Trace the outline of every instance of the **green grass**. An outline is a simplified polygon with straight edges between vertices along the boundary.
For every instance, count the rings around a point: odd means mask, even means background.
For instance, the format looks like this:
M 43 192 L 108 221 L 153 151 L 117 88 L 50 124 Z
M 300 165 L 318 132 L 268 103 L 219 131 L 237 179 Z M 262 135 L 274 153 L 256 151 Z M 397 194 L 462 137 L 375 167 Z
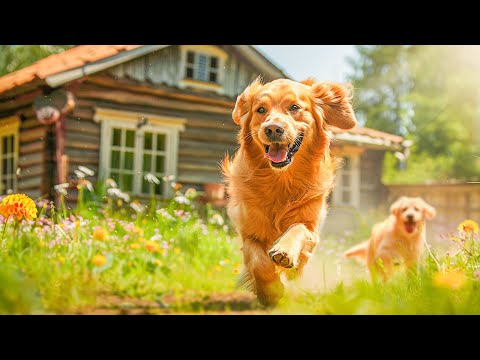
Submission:
M 195 201 L 196 194 L 191 192 L 179 199 L 156 204 L 156 211 L 147 206 L 138 212 L 127 203 L 98 196 L 89 199 L 76 210 L 40 207 L 38 218 L 33 221 L 21 221 L 16 227 L 12 220 L 8 223 L 0 243 L 0 313 L 16 314 L 73 313 L 87 307 L 94 308 L 102 297 L 111 296 L 160 302 L 167 297 L 201 299 L 208 295 L 235 292 L 234 283 L 242 262 L 240 244 L 223 213 Z M 414 274 L 399 273 L 388 284 L 372 284 L 363 264 L 351 259 L 344 259 L 341 254 L 348 247 L 364 239 L 371 225 L 366 219 L 359 232 L 342 238 L 327 238 L 322 240 L 303 278 L 288 291 L 275 309 L 267 311 L 257 308 L 258 313 L 289 314 L 480 314 L 480 247 L 477 233 L 457 231 L 456 239 L 451 240 L 451 256 L 443 255 L 433 249 L 435 260 L 426 252 L 418 272 Z M 201 305 L 179 303 L 171 307 L 172 311 L 181 312 L 202 311 Z

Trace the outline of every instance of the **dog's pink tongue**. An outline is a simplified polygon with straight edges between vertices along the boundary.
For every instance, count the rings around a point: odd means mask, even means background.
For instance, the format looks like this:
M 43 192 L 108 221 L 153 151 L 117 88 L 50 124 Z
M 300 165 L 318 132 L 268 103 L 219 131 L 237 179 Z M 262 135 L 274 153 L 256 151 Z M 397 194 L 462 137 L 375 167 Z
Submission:
M 411 223 L 407 222 L 405 224 L 405 228 L 408 233 L 413 233 L 415 229 L 415 223 Z
M 273 162 L 275 163 L 279 163 L 285 161 L 287 156 L 288 150 L 287 146 L 283 144 L 275 143 L 271 145 L 270 145 L 268 153 L 265 154 L 265 157 L 269 159 Z

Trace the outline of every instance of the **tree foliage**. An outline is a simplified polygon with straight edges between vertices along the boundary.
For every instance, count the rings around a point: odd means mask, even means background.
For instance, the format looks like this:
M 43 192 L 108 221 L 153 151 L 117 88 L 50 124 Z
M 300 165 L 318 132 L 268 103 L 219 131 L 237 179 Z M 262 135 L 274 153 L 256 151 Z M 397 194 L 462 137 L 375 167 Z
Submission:
M 406 171 L 401 172 L 397 171 L 392 157 L 387 157 L 385 164 L 385 181 L 408 182 L 436 181 L 450 179 L 468 180 L 477 179 L 480 175 L 480 161 L 475 155 L 480 155 L 480 143 L 478 135 L 480 128 L 480 91 L 478 85 L 480 78 L 480 46 L 443 46 L 425 45 L 403 46 L 382 46 L 357 46 L 358 58 L 349 60 L 353 70 L 350 77 L 356 88 L 355 105 L 358 116 L 364 125 L 370 127 L 404 136 L 414 142 Z
M 47 56 L 61 52 L 71 47 L 71 45 L 0 45 L 0 77 L 8 73 L 15 71 L 31 64 Z

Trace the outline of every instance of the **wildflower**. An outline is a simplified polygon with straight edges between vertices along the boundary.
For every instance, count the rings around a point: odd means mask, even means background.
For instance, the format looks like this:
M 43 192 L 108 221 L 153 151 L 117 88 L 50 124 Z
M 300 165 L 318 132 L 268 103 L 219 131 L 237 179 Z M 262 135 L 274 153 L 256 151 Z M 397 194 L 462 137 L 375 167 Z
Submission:
M 479 232 L 479 227 L 478 223 L 472 220 L 468 219 L 466 220 L 465 220 L 458 226 L 458 230 L 459 230 L 463 231 L 467 233 L 470 232 L 476 234 Z
M 181 249 L 180 249 L 176 247 L 173 249 L 173 250 L 175 254 L 180 254 L 181 253 Z
M 31 198 L 24 194 L 13 194 L 5 197 L 0 204 L 0 214 L 7 220 L 11 215 L 19 221 L 23 218 L 27 220 L 34 219 L 37 217 L 37 208 L 34 202 Z
M 435 286 L 442 288 L 451 289 L 456 290 L 461 288 L 465 283 L 466 279 L 463 273 L 457 270 L 453 271 L 448 271 L 446 272 L 440 271 L 433 275 L 433 282 Z
M 133 264 L 130 260 L 127 264 L 129 267 L 133 266 Z
M 106 231 L 104 229 L 100 228 L 96 228 L 93 233 L 93 239 L 96 240 L 105 240 L 106 236 Z
M 157 252 L 161 249 L 160 248 L 159 244 L 153 241 L 148 240 L 145 244 L 145 248 L 150 252 Z
M 39 246 L 42 247 L 46 246 L 45 245 L 45 242 L 41 240 L 39 242 Z
M 144 179 L 150 183 L 160 184 L 160 181 L 154 174 L 148 173 L 144 176 Z
M 222 216 L 219 214 L 214 214 L 209 220 L 210 223 L 213 224 L 221 226 L 224 224 L 224 220 Z
M 130 203 L 130 207 L 136 212 L 142 212 L 144 210 L 144 206 L 137 200 L 134 200 L 134 201 Z
M 105 256 L 103 255 L 94 255 L 92 259 L 92 263 L 96 266 L 100 267 L 104 265 L 105 264 L 107 260 Z
M 214 268 L 215 271 L 220 272 L 222 269 L 220 265 L 215 265 Z
M 186 196 L 179 195 L 174 198 L 174 201 L 178 203 L 179 204 L 186 204 L 186 205 L 190 204 L 190 200 L 185 197 Z
M 128 202 L 130 201 L 130 198 L 128 194 L 124 192 L 117 188 L 112 187 L 111 189 L 110 187 L 107 191 L 108 196 L 112 197 L 116 197 L 123 200 L 123 201 Z
M 190 199 L 192 199 L 196 197 L 197 195 L 197 190 L 194 188 L 188 188 L 185 192 L 184 196 Z
M 86 175 L 81 171 L 76 169 L 77 170 L 74 170 L 75 173 L 78 178 L 81 179 L 85 178 Z
M 107 186 L 111 188 L 117 188 L 118 186 L 114 179 L 110 178 L 107 178 L 105 181 Z
M 153 236 L 149 239 L 152 241 L 157 241 L 162 239 L 162 235 L 161 234 L 157 234 Z
M 92 183 L 88 180 L 86 179 L 80 179 L 76 188 L 80 190 L 82 187 L 86 187 L 90 192 L 93 192 L 94 191 Z
M 130 243 L 130 248 L 133 249 L 140 249 L 141 247 L 142 246 L 138 243 L 132 243 L 131 245 Z
M 79 167 L 78 165 L 78 169 L 85 174 L 89 176 L 94 176 L 95 174 L 96 173 L 92 170 L 84 166 L 80 165 Z
M 175 182 L 171 182 L 170 185 L 174 191 L 177 191 L 181 189 L 183 185 L 179 183 Z
M 230 263 L 230 260 L 229 259 L 226 259 L 222 260 L 218 263 L 222 266 L 226 265 Z
M 65 262 L 65 257 L 63 256 L 59 256 L 58 258 L 58 262 L 61 264 Z
M 157 259 L 156 258 L 155 263 L 157 266 L 162 266 L 162 264 L 161 260 Z
M 241 264 L 238 263 L 234 265 L 233 269 L 233 273 L 235 274 L 239 274 L 241 269 Z
M 65 190 L 69 187 L 69 183 L 64 183 L 60 184 L 54 185 L 54 190 L 59 194 L 66 196 L 67 194 L 67 190 Z
M 164 176 L 163 175 L 162 180 L 166 182 L 168 181 L 172 181 L 176 178 L 175 177 L 174 175 L 170 175 L 168 176 Z
M 143 234 L 144 230 L 141 228 L 137 226 L 135 226 L 133 230 L 133 232 L 139 234 Z

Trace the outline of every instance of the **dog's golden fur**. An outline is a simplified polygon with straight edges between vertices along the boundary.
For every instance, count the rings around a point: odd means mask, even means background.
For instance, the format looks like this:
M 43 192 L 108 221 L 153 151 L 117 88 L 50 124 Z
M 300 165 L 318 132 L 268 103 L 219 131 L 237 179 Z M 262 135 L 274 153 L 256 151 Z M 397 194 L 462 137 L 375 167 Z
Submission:
M 431 219 L 435 216 L 436 212 L 434 208 L 419 197 L 401 197 L 390 206 L 390 215 L 382 222 L 375 224 L 372 229 L 370 239 L 347 250 L 344 254 L 347 257 L 358 257 L 365 261 L 373 281 L 379 276 L 381 280 L 386 281 L 394 274 L 396 270 L 404 268 L 411 269 L 415 268 L 423 252 L 423 247 L 425 236 L 425 223 L 426 219 Z
M 258 78 L 238 96 L 232 116 L 234 121 L 241 126 L 238 136 L 239 148 L 232 159 L 227 155 L 222 163 L 222 171 L 226 182 L 229 197 L 228 214 L 242 240 L 244 270 L 239 280 L 239 285 L 245 285 L 255 292 L 260 302 L 266 305 L 275 305 L 282 296 L 284 287 L 279 275 L 285 273 L 290 278 L 298 277 L 318 242 L 318 231 L 326 215 L 326 200 L 334 185 L 334 174 L 338 161 L 330 156 L 328 129 L 331 125 L 348 130 L 357 124 L 350 102 L 351 95 L 349 87 L 332 82 L 320 82 L 310 79 L 300 82 L 284 79 L 280 79 L 264 84 Z M 277 132 L 281 131 L 281 135 L 273 134 L 269 127 Z

